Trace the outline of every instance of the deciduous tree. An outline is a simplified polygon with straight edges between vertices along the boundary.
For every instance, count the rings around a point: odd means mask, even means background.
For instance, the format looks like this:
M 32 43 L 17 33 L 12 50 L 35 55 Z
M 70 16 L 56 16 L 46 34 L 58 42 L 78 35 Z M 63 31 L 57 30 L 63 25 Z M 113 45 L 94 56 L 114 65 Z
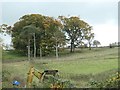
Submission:
M 87 28 L 90 28 L 89 24 L 85 22 L 78 17 L 73 16 L 75 17 L 71 16 L 73 17 L 69 17 L 59 16 L 60 19 L 64 27 L 63 30 L 65 31 L 68 38 L 66 39 L 70 41 L 70 46 L 71 44 L 70 48 L 71 46 L 70 51 L 70 52 L 74 52 L 75 48 L 75 46 L 79 45 L 85 38 L 85 37 L 89 32 L 88 31 L 89 29 Z
M 98 45 L 102 44 L 97 40 L 94 40 L 93 42 L 93 46 L 94 44 L 97 48 L 98 46 Z

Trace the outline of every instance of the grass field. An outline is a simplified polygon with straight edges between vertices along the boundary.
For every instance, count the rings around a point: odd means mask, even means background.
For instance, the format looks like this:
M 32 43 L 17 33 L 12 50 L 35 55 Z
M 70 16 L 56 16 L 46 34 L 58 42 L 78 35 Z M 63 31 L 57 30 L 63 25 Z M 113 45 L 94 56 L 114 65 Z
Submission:
M 118 48 L 95 48 L 91 50 L 83 49 L 82 51 L 78 51 L 72 54 L 67 54 L 59 57 L 61 58 L 57 59 L 53 57 L 49 58 L 51 57 L 40 59 L 38 58 L 30 63 L 27 61 L 16 62 L 19 61 L 28 59 L 25 57 L 19 57 L 19 56 L 4 52 L 3 55 L 3 61 L 7 61 L 11 60 L 11 62 L 3 62 L 2 67 L 3 71 L 8 73 L 8 74 L 5 73 L 5 74 L 4 77 L 10 77 L 4 82 L 3 83 L 3 87 L 12 87 L 11 83 L 13 79 L 18 78 L 23 82 L 23 84 L 26 82 L 27 74 L 31 65 L 32 65 L 36 68 L 42 72 L 43 71 L 47 69 L 58 69 L 59 71 L 60 77 L 64 80 L 69 80 L 77 87 L 83 88 L 90 87 L 89 85 L 89 81 L 94 80 L 101 81 L 109 77 L 111 74 L 116 72 L 118 67 Z M 35 78 L 34 82 L 38 82 Z M 9 75 L 7 76 L 5 76 L 5 75 Z M 18 57 L 18 61 L 17 59 Z

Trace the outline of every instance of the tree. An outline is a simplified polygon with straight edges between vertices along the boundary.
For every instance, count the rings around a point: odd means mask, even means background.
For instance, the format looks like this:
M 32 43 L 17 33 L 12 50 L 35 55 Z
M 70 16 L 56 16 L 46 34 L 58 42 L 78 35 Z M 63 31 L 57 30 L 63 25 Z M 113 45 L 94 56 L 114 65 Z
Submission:
M 55 42 L 55 48 L 56 54 L 56 58 L 58 58 L 58 47 L 65 45 L 65 36 L 63 32 L 62 31 L 62 25 L 59 21 L 55 19 L 53 24 L 54 24 L 53 30 L 54 28 L 53 38 Z
M 119 43 L 117 42 L 113 42 L 115 43 L 111 43 L 111 47 L 118 47 L 119 45 Z
M 36 58 L 36 46 L 35 37 L 35 33 L 37 28 L 36 27 L 32 25 L 30 25 L 23 27 L 23 29 L 24 31 L 20 33 L 23 38 L 27 38 L 28 42 L 27 41 L 28 45 L 27 47 L 28 49 L 28 60 L 30 60 L 30 42 L 32 35 L 34 38 L 34 58 Z
M 98 40 L 94 40 L 93 42 L 93 46 L 94 44 L 97 48 L 99 44 L 100 46 L 101 44 Z
M 85 33 L 85 38 L 88 42 L 89 46 L 89 50 L 91 50 L 92 41 L 94 37 L 94 33 L 91 32 L 92 28 L 93 27 L 89 27 L 86 34 Z
M 9 34 L 7 35 L 11 35 L 11 31 L 12 27 L 6 24 L 2 24 L 1 26 L 0 24 L 0 33 L 5 34 L 3 35 Z
M 50 44 L 49 42 L 50 46 L 55 47 L 56 54 L 56 58 L 58 58 L 58 47 L 60 47 L 60 45 L 64 45 L 65 43 L 65 36 L 63 32 L 62 31 L 63 26 L 62 25 L 60 21 L 51 17 L 47 17 L 44 23 L 45 31 L 45 36 L 46 34 L 48 38 L 49 35 L 49 40 Z
M 6 24 L 2 24 L 1 26 L 0 24 L 0 34 L 6 36 L 6 34 L 9 35 L 11 35 L 11 29 L 12 27 Z M 3 40 L 4 39 L 0 38 L 0 46 L 4 46 L 1 44 L 3 44 Z M 7 44 L 6 46 L 8 46 Z
M 21 32 L 21 36 L 24 38 L 28 37 L 27 38 L 27 40 L 28 46 L 27 44 L 28 52 L 28 59 L 30 62 L 30 38 L 32 34 L 32 31 L 28 29 L 30 29 L 29 26 L 26 26 L 22 29 L 25 31 Z
M 11 31 L 12 33 L 12 37 L 13 47 L 17 50 L 25 54 L 29 53 L 28 54 L 30 59 L 30 53 L 34 55 L 34 59 L 38 54 L 40 57 L 48 55 L 51 53 L 55 52 L 56 58 L 58 58 L 58 55 L 59 47 L 64 46 L 66 42 L 67 39 L 71 46 L 70 51 L 73 52 L 74 52 L 76 46 L 80 45 L 86 38 L 87 36 L 88 41 L 91 42 L 93 33 L 91 31 L 91 26 L 87 23 L 82 20 L 78 17 L 72 17 L 66 18 L 68 17 L 60 16 L 59 18 L 55 19 L 53 17 L 45 16 L 38 14 L 29 14 L 21 17 L 14 25 Z M 28 47 L 28 48 L 26 47 L 27 45 Z M 90 42 L 89 44 L 91 44 Z
M 43 27 L 42 20 L 43 20 L 43 16 L 38 14 L 32 14 L 30 15 L 25 15 L 20 18 L 19 21 L 14 24 L 12 31 L 12 37 L 13 45 L 15 49 L 24 52 L 22 53 L 26 53 L 26 46 L 29 44 L 27 43 L 28 41 L 26 36 L 23 40 L 23 38 L 20 38 L 20 33 L 24 32 L 24 31 L 23 27 L 27 27 L 27 28 L 31 26 L 32 25 L 31 29 L 32 27 L 31 34 L 32 32 L 32 37 L 35 39 L 31 40 L 31 49 L 32 51 L 34 47 L 34 57 L 36 57 L 36 55 L 38 52 L 39 45 L 41 36 L 41 34 L 40 34 Z M 18 46 L 19 44 L 19 48 Z
M 72 17 L 68 18 L 63 16 L 59 16 L 60 19 L 64 27 L 63 30 L 65 31 L 68 38 L 66 39 L 70 41 L 70 46 L 71 44 L 70 48 L 71 46 L 70 51 L 70 52 L 74 52 L 75 48 L 75 46 L 79 45 L 85 38 L 86 35 L 84 35 L 90 32 L 87 32 L 91 26 L 90 26 L 85 22 L 82 20 L 81 21 L 79 17 Z
M 0 46 L 2 46 L 3 40 L 4 39 L 0 38 Z
M 17 50 L 18 50 L 24 53 L 28 53 L 26 51 L 27 48 L 25 47 L 28 46 L 28 41 L 27 34 L 25 38 L 25 36 L 23 36 L 24 38 L 25 39 L 21 38 L 20 39 L 20 34 L 25 32 L 26 30 L 22 29 L 26 27 L 27 27 L 27 28 L 32 25 L 33 26 L 38 29 L 34 30 L 36 29 L 31 30 L 32 35 L 30 41 L 30 49 L 33 50 L 34 50 L 34 58 L 35 56 L 35 55 L 39 55 L 41 57 L 45 55 L 47 55 L 53 52 L 54 52 L 55 42 L 56 42 L 54 38 L 53 40 L 54 32 L 56 32 L 58 28 L 59 31 L 60 29 L 62 24 L 58 21 L 54 20 L 52 17 L 40 15 L 41 14 L 31 14 L 29 15 L 25 15 L 20 18 L 19 21 L 14 24 L 12 31 L 12 37 L 13 45 L 16 51 Z M 24 35 L 26 34 L 22 34 Z M 36 50 L 36 54 L 35 53 Z
M 2 46 L 3 39 L 1 37 L 0 40 L 0 46 Z M 0 34 L 3 33 L 2 28 L 2 26 L 0 26 Z
M 56 58 L 58 58 L 58 47 L 65 45 L 65 36 L 62 32 L 58 30 L 58 32 L 57 30 L 54 34 L 55 42 L 56 43 L 55 45 L 56 51 L 55 49 L 56 53 Z

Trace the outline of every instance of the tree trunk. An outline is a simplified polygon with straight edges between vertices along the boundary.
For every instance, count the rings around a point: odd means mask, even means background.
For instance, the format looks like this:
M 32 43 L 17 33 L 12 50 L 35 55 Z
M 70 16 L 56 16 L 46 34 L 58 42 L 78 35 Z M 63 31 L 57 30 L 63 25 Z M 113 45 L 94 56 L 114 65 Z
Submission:
M 97 49 L 97 45 L 96 43 L 96 47 Z
M 71 47 L 70 52 L 74 52 L 74 43 L 72 39 L 71 43 Z
M 58 46 L 56 41 L 56 57 L 58 60 Z
M 33 34 L 34 38 L 34 60 L 36 57 L 36 42 L 35 37 L 35 33 Z
M 75 50 L 75 46 L 73 42 L 72 49 L 73 47 L 73 53 Z
M 89 50 L 91 50 L 91 43 L 89 41 Z
M 71 42 L 70 51 L 71 53 L 72 51 L 72 44 Z
M 73 45 L 71 44 L 73 44 L 71 40 L 70 52 L 74 51 L 72 50 L 73 48 L 72 47 Z
M 40 60 L 42 57 L 42 49 L 40 45 Z
M 30 61 L 30 39 L 28 39 L 28 61 Z

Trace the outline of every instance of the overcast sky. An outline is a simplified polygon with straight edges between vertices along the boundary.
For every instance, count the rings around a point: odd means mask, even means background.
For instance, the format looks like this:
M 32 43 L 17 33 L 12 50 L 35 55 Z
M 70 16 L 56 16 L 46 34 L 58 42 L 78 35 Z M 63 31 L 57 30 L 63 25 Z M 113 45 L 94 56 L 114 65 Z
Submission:
M 80 0 L 71 0 L 61 1 L 57 0 L 57 2 L 54 1 L 56 0 L 50 0 L 47 2 L 49 0 L 44 1 L 39 0 L 39 3 L 38 0 L 29 0 L 29 2 L 28 2 L 24 0 L 17 0 L 20 2 L 14 2 L 14 0 L 4 0 L 4 1 L 0 3 L 0 11 L 2 10 L 1 16 L 2 14 L 2 19 L 0 20 L 0 24 L 6 23 L 4 24 L 12 25 L 19 20 L 20 17 L 26 14 L 30 14 L 34 13 L 39 14 L 46 15 L 54 17 L 56 17 L 60 15 L 69 16 L 67 15 L 74 16 L 78 16 L 83 20 L 90 24 L 89 25 L 93 26 L 93 31 L 95 34 L 95 39 L 100 41 L 102 45 L 108 45 L 113 42 L 117 42 L 118 40 L 118 0 Z M 5 36 L 7 37 L 4 37 L 4 42 L 6 43 L 10 43 L 11 40 L 9 36 Z

